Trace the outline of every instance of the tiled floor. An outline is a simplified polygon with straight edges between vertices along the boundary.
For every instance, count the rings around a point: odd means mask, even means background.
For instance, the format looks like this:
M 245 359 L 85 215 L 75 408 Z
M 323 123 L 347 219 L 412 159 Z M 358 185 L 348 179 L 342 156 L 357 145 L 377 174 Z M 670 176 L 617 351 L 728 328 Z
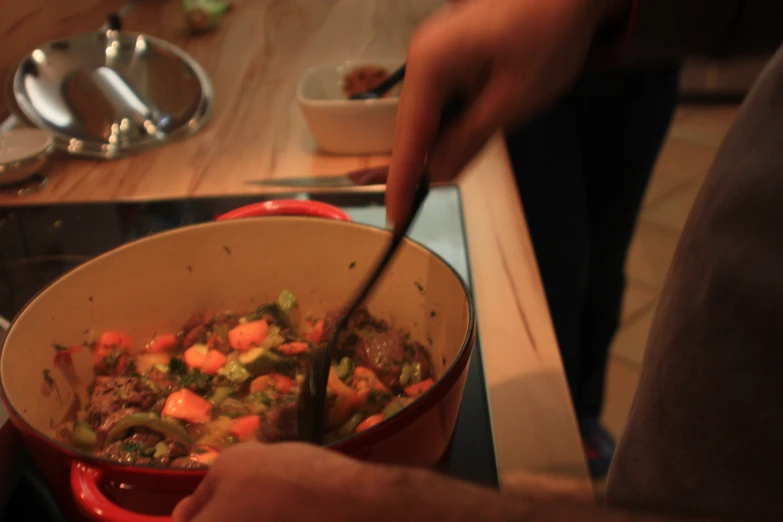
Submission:
M 611 432 L 619 437 L 623 431 L 636 387 L 657 297 L 672 258 L 678 238 L 694 200 L 711 162 L 718 145 L 728 129 L 737 111 L 737 106 L 683 106 L 678 111 L 661 154 L 648 190 L 627 264 L 628 287 L 626 292 L 621 329 L 614 340 L 608 371 L 607 393 L 604 421 Z

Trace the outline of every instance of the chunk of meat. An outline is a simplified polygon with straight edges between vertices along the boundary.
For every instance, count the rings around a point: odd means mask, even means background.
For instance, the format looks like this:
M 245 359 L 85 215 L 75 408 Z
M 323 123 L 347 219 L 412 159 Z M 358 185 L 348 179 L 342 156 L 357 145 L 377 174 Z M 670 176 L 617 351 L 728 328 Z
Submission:
M 183 326 L 184 337 L 182 343 L 184 350 L 197 343 L 203 343 L 207 342 L 207 334 L 213 322 L 218 316 L 210 310 L 205 310 L 194 313 Z
M 98 453 L 98 456 L 119 462 L 124 463 L 140 465 L 152 464 L 156 444 L 161 441 L 161 437 L 155 434 L 149 433 L 136 433 L 127 438 L 111 443 Z
M 210 310 L 203 310 L 194 313 L 188 320 L 183 327 L 183 329 L 186 333 L 198 327 L 203 327 L 206 329 L 209 325 L 215 318 L 215 314 Z
M 213 323 L 213 327 L 224 327 L 229 330 L 235 327 L 239 324 L 239 316 L 235 314 L 227 312 L 219 315 L 215 317 Z
M 264 413 L 261 423 L 261 435 L 264 441 L 269 442 L 292 440 L 296 439 L 298 435 L 298 429 L 297 406 L 295 402 L 289 402 L 273 406 Z
M 388 387 L 394 387 L 398 385 L 404 357 L 405 349 L 404 339 L 401 332 L 397 330 L 390 330 L 365 337 L 357 346 L 355 354 L 360 361 L 375 373 L 380 380 Z
M 163 441 L 166 445 L 166 451 L 161 455 L 157 455 L 155 460 L 164 465 L 171 465 L 174 460 L 189 455 L 191 449 L 189 445 L 181 441 L 167 438 Z
M 206 342 L 206 338 L 208 331 L 207 326 L 200 325 L 188 331 L 185 335 L 183 339 L 183 348 L 187 349 L 195 344 L 204 343 Z
M 228 353 L 231 348 L 228 342 L 227 338 L 222 337 L 215 333 L 213 333 L 207 341 L 207 347 L 211 350 L 215 350 L 219 351 L 223 353 Z
M 102 424 L 110 414 L 114 413 L 124 408 L 136 408 L 143 411 L 148 411 L 160 397 L 138 377 L 110 377 L 102 376 L 96 378 L 94 388 L 90 396 L 87 406 L 88 419 L 95 429 Z
M 386 322 L 373 318 L 369 312 L 366 306 L 360 306 L 354 313 L 349 320 L 347 328 L 352 330 L 371 327 L 380 330 L 386 329 Z M 338 322 L 346 311 L 343 309 L 338 309 L 327 313 L 324 319 L 322 340 L 328 339 L 333 334 Z
M 175 389 L 175 383 L 170 374 L 157 368 L 153 368 L 143 376 L 153 386 L 158 388 L 161 394 L 168 394 Z
M 164 409 L 167 398 L 165 397 L 160 397 L 155 403 L 152 408 L 152 411 L 158 414 L 158 415 L 162 415 L 163 409 Z
M 338 355 L 354 356 L 353 355 L 362 339 L 362 335 L 369 333 L 384 331 L 388 329 L 388 325 L 383 321 L 372 317 L 365 306 L 361 306 L 349 319 L 346 332 L 342 334 L 335 347 Z M 321 339 L 322 342 L 328 341 L 333 335 L 344 312 L 341 308 L 340 309 L 327 313 L 323 323 Z

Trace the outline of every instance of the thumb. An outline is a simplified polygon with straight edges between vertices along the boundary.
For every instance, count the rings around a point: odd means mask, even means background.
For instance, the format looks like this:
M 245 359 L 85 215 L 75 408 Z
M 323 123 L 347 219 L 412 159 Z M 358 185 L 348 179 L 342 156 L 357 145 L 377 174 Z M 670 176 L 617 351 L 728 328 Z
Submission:
M 204 508 L 212 499 L 215 493 L 217 481 L 214 471 L 211 470 L 200 483 L 192 495 L 184 498 L 177 504 L 172 513 L 172 522 L 191 522 Z

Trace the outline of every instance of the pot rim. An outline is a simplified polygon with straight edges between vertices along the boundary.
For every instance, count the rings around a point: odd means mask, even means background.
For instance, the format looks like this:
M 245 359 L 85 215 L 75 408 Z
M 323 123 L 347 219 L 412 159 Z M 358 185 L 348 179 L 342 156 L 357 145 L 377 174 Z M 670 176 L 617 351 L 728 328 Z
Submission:
M 324 446 L 328 449 L 339 451 L 343 450 L 358 451 L 398 432 L 434 407 L 451 389 L 467 366 L 474 344 L 476 328 L 475 307 L 470 289 L 460 274 L 441 256 L 417 241 L 404 237 L 404 243 L 420 248 L 448 268 L 461 284 L 468 306 L 468 324 L 462 344 L 453 361 L 431 387 L 407 407 L 400 412 L 364 431 Z M 138 465 L 118 462 L 81 451 L 44 433 L 33 426 L 13 407 L 7 395 L 4 384 L 0 380 L 0 399 L 6 408 L 11 421 L 23 432 L 76 460 L 98 466 L 107 471 L 170 477 L 192 477 L 206 474 L 209 468 L 184 469 Z M 20 315 L 54 284 L 75 270 L 88 269 L 89 265 L 108 255 L 150 240 L 179 233 L 184 229 L 194 229 L 210 227 L 233 226 L 250 221 L 268 222 L 281 221 L 297 221 L 322 219 L 302 216 L 281 215 L 279 216 L 247 217 L 240 220 L 230 220 L 212 221 L 179 227 L 133 240 L 89 259 L 85 262 L 68 270 L 52 281 L 30 298 L 14 317 L 3 341 L 0 345 L 0 368 L 9 337 Z M 337 226 L 367 229 L 375 233 L 391 234 L 389 230 L 371 225 L 345 221 L 329 221 L 330 226 Z

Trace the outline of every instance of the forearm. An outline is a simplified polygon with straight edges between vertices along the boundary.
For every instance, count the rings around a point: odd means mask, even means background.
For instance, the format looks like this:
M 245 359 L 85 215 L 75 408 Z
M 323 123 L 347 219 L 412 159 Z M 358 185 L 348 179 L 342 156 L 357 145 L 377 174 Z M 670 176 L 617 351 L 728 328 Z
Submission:
M 548 493 L 539 489 L 528 488 L 512 493 L 500 494 L 496 491 L 441 477 L 430 472 L 414 470 L 401 470 L 395 481 L 390 499 L 405 499 L 407 520 L 418 521 L 439 519 L 450 522 L 548 522 L 686 522 L 688 519 L 674 518 L 602 508 L 592 501 L 582 501 L 572 494 L 559 492 Z M 389 510 L 390 520 L 399 518 L 399 511 Z M 398 506 L 400 502 L 391 501 Z
M 623 61 L 638 62 L 677 59 L 689 55 L 722 56 L 772 51 L 778 47 L 783 39 L 783 2 L 779 0 L 637 0 L 635 16 L 623 50 Z M 627 3 L 633 0 L 612 0 Z

